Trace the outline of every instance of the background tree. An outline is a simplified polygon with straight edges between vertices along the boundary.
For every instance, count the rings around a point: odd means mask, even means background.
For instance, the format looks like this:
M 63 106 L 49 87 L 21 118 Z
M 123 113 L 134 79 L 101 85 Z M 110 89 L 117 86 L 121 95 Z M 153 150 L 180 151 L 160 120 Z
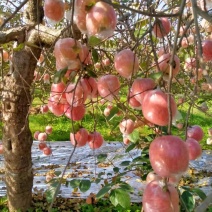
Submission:
M 23 1 L 2 1 L 0 6 L 3 17 L 0 21 L 1 25 L 0 40 L 2 57 L 1 90 L 2 104 L 3 140 L 5 163 L 5 179 L 7 186 L 7 194 L 10 211 L 19 210 L 25 211 L 30 207 L 33 182 L 32 164 L 31 157 L 32 136 L 30 131 L 28 118 L 33 92 L 32 86 L 36 67 L 42 51 L 47 51 L 49 59 L 54 60 L 50 54 L 56 41 L 63 37 L 71 37 L 89 45 L 90 50 L 93 54 L 93 63 L 103 61 L 99 70 L 93 65 L 81 65 L 78 71 L 74 77 L 79 81 L 85 73 L 89 75 L 93 74 L 97 77 L 108 74 L 117 75 L 121 82 L 120 88 L 126 88 L 122 92 L 127 95 L 136 77 L 152 77 L 158 86 L 162 87 L 169 97 L 168 104 L 168 123 L 163 124 L 155 123 L 162 126 L 168 125 L 167 133 L 171 134 L 172 119 L 171 94 L 175 95 L 184 93 L 184 100 L 189 103 L 188 117 L 185 121 L 185 132 L 189 123 L 190 110 L 194 107 L 202 109 L 198 102 L 199 95 L 203 102 L 207 101 L 211 87 L 210 58 L 205 60 L 206 54 L 202 48 L 202 40 L 211 35 L 204 27 L 200 28 L 199 22 L 203 18 L 211 23 L 211 18 L 207 11 L 207 4 L 203 1 L 199 8 L 196 1 L 149 1 L 124 1 L 118 2 L 104 1 L 115 8 L 118 20 L 114 34 L 111 38 L 98 36 L 93 37 L 88 32 L 88 36 L 82 35 L 73 23 L 73 13 L 69 13 L 69 17 L 52 27 L 52 22 L 45 18 L 48 24 L 44 24 L 44 14 L 43 10 L 44 0 L 27 0 Z M 115 72 L 113 64 L 115 53 L 125 49 L 131 49 L 138 57 L 139 71 L 126 74 L 120 71 Z M 121 108 L 125 118 L 131 113 L 135 120 L 145 122 L 140 112 L 135 112 L 129 106 L 127 101 L 122 102 L 119 98 L 115 98 L 113 104 L 117 104 Z M 164 59 L 168 65 L 163 73 L 158 51 L 162 51 L 162 55 L 170 53 L 168 60 Z M 4 61 L 3 48 L 11 52 L 9 64 Z M 75 7 L 75 1 L 66 3 L 67 9 Z M 163 20 L 168 21 L 163 17 L 169 17 L 171 25 L 163 25 Z M 50 70 L 56 69 L 55 63 L 49 63 Z M 177 78 L 175 70 L 177 66 L 181 70 Z M 181 65 L 175 58 L 176 51 L 181 61 Z M 198 68 L 204 69 L 202 78 Z M 57 72 L 59 79 L 63 78 L 63 74 Z M 133 60 L 133 71 L 137 60 Z M 192 60 L 197 61 L 193 67 Z M 86 105 L 93 105 L 92 101 Z M 103 100 L 105 94 L 101 94 Z M 187 44 L 188 48 L 184 48 Z

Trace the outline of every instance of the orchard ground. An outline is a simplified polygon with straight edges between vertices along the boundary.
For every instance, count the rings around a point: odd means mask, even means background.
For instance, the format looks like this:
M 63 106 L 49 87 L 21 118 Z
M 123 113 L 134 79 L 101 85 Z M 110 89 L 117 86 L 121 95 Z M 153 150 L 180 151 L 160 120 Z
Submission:
M 131 211 L 135 211 L 141 208 L 142 193 L 145 186 L 145 182 L 142 178 L 141 170 L 129 171 L 127 161 L 132 161 L 141 154 L 141 150 L 135 149 L 127 153 L 126 152 L 127 147 L 121 142 L 106 142 L 101 148 L 94 151 L 90 149 L 88 145 L 84 147 L 78 148 L 72 158 L 67 170 L 58 196 L 61 197 L 55 201 L 54 206 L 59 212 L 62 208 L 65 211 L 70 211 L 70 206 L 73 210 L 86 211 L 90 207 L 98 207 L 96 203 L 90 206 L 85 204 L 85 201 L 80 199 L 87 199 L 91 193 L 96 193 L 101 189 L 101 185 L 106 181 L 110 182 L 114 174 L 114 167 L 118 167 L 120 172 L 126 171 L 126 174 L 122 176 L 122 181 L 129 183 L 133 188 L 134 192 L 131 192 L 131 203 L 137 203 L 133 205 Z M 33 194 L 34 198 L 33 203 L 36 208 L 41 208 L 42 211 L 45 211 L 48 205 L 43 196 L 43 193 L 51 186 L 46 180 L 47 175 L 52 174 L 57 178 L 63 170 L 73 149 L 73 147 L 69 141 L 63 142 L 49 142 L 51 146 L 53 153 L 51 156 L 45 156 L 38 148 L 39 141 L 34 141 L 32 149 L 34 179 Z M 211 190 L 212 186 L 212 152 L 209 150 L 205 150 L 200 158 L 197 160 L 190 162 L 190 167 L 186 175 L 185 174 L 180 182 L 180 187 L 185 186 L 196 188 L 201 188 L 207 195 Z M 70 182 L 74 179 L 86 179 L 91 181 L 91 187 L 84 193 L 77 189 L 70 186 Z M 4 172 L 3 165 L 4 161 L 3 156 L 0 156 L 0 162 L 1 166 L 0 175 L 0 196 L 4 196 L 6 193 L 6 188 L 4 182 Z M 94 182 L 97 179 L 101 179 L 98 184 Z M 0 207 L 0 208 L 4 206 L 3 198 Z M 125 211 L 123 208 L 116 211 Z M 102 204 L 101 199 L 98 204 Z

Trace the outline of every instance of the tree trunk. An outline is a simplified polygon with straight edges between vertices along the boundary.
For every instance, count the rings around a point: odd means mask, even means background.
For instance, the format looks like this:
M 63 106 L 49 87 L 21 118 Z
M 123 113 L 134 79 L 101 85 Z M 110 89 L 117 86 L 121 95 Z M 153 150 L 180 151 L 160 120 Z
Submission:
M 31 49 L 27 47 L 25 49 L 14 53 L 10 70 L 10 72 L 3 80 L 2 96 L 3 122 L 3 140 L 5 164 L 5 180 L 7 187 L 8 206 L 10 211 L 19 211 L 17 210 L 25 211 L 30 207 L 32 195 L 33 177 L 31 155 L 32 137 L 28 121 L 29 109 L 31 102 L 31 98 L 30 87 L 33 80 L 35 67 L 41 51 L 39 48 Z

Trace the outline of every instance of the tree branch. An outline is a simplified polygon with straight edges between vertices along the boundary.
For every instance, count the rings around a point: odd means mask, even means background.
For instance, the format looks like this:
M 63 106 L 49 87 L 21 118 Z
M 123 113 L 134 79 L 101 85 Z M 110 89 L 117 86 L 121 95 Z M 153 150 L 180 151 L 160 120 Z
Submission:
M 196 9 L 197 14 L 201 16 L 201 17 L 205 19 L 209 22 L 212 23 L 212 17 L 207 13 L 209 12 L 201 10 L 198 6 L 194 6 L 195 11 Z
M 0 44 L 1 44 L 7 43 L 13 41 L 18 41 L 20 43 L 24 42 L 25 38 L 26 30 L 30 28 L 26 26 L 25 27 L 21 27 L 13 28 L 3 32 L 0 32 Z
M 60 37 L 61 33 L 62 33 L 62 29 L 60 30 L 52 29 L 47 27 L 43 25 L 36 25 L 34 29 L 30 32 L 30 36 L 28 40 L 30 42 L 34 44 L 38 44 L 39 43 L 43 46 L 49 47 L 53 45 L 51 44 L 54 44 L 58 37 Z
M 112 0 L 102 0 L 102 1 L 111 5 L 115 8 L 120 8 L 128 10 L 132 12 L 136 12 L 135 13 L 151 17 L 175 17 L 179 16 L 179 12 L 177 13 L 170 13 L 168 14 L 163 12 L 153 13 L 152 13 L 148 11 L 142 10 L 143 11 L 135 9 L 124 5 L 122 4 L 115 4 L 110 1 Z
M 195 212 L 205 212 L 210 204 L 212 203 L 212 193 L 208 195 L 206 199 L 202 202 L 202 204 L 198 206 L 195 210 Z
M 15 16 L 18 12 L 28 1 L 29 0 L 26 0 L 20 4 L 16 9 L 3 23 L 0 27 L 0 32 L 6 24 Z

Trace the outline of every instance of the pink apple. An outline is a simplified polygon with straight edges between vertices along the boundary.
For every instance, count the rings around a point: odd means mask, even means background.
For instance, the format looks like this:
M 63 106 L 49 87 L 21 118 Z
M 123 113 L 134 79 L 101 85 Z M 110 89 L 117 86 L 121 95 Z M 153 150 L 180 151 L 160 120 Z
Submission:
M 38 136 L 40 133 L 40 131 L 37 131 L 35 132 L 33 138 L 34 136 L 34 139 L 38 140 Z
M 114 60 L 114 65 L 117 72 L 123 77 L 128 79 L 138 71 L 139 67 L 139 62 L 137 56 L 129 49 L 124 49 L 115 55 Z
M 130 119 L 124 119 L 126 120 L 122 120 L 119 125 L 119 128 L 122 134 L 131 134 L 133 132 L 134 128 L 134 121 Z
M 100 133 L 95 131 L 96 132 L 90 133 L 90 134 L 88 138 L 88 143 L 91 149 L 97 149 L 101 147 L 104 141 L 104 140 L 101 134 Z
M 104 75 L 99 78 L 97 82 L 98 92 L 100 96 L 107 100 L 111 101 L 115 98 L 114 97 L 118 95 L 120 88 L 120 83 L 118 77 L 114 75 Z
M 189 164 L 189 155 L 187 147 L 184 141 L 180 138 L 176 136 L 170 135 L 165 135 L 167 136 L 156 137 L 158 138 L 154 139 L 150 145 L 149 152 L 150 162 L 155 173 L 162 177 L 170 177 L 183 174 L 187 169 Z
M 178 212 L 179 210 L 179 195 L 177 190 L 174 185 L 168 183 L 167 187 L 160 181 L 154 180 L 147 184 L 147 185 L 144 191 L 142 200 L 143 210 L 146 212 Z
M 166 78 L 169 74 L 171 67 L 169 63 L 171 59 L 171 55 L 172 54 L 168 53 L 163 55 L 158 59 L 159 71 L 161 71 L 165 74 L 167 75 Z M 172 69 L 173 77 L 174 77 L 179 73 L 180 69 L 180 61 L 177 55 L 174 55 L 174 61 L 172 67 L 174 68 Z
M 156 87 L 156 83 L 150 78 L 138 78 L 134 80 L 131 88 L 132 94 L 139 103 L 142 104 L 143 99 L 147 92 L 148 91 L 152 90 Z
M 39 141 L 43 142 L 47 140 L 47 135 L 44 131 L 43 133 L 39 133 L 38 137 L 38 141 Z
M 42 105 L 40 108 L 41 113 L 47 113 L 49 110 L 48 105 Z
M 44 5 L 44 13 L 47 18 L 56 22 L 58 22 L 62 19 L 64 15 L 65 7 L 64 2 L 61 0 L 45 0 Z
M 186 141 L 186 143 L 188 150 L 189 156 L 189 160 L 194 160 L 201 156 L 202 152 L 202 149 L 198 141 L 192 138 L 188 138 Z
M 52 126 L 46 126 L 45 131 L 47 134 L 51 134 L 52 132 Z
M 143 115 L 145 119 L 152 123 L 160 126 L 164 126 L 168 125 L 169 120 L 168 103 L 168 95 L 158 89 L 150 91 L 148 91 L 144 97 L 142 107 Z M 172 118 L 174 118 L 176 114 L 177 110 L 177 106 L 172 96 L 171 99 L 171 104 Z
M 105 39 L 113 35 L 116 25 L 117 21 L 116 14 L 114 8 L 105 2 L 99 1 L 89 10 L 86 16 L 86 25 L 87 31 L 89 36 L 95 36 L 101 39 Z
M 187 132 L 187 134 L 188 138 L 192 138 L 198 141 L 201 141 L 203 139 L 204 135 L 204 133 L 201 127 L 197 125 L 192 125 L 194 126 L 188 127 Z
M 202 46 L 203 56 L 204 61 L 207 62 L 212 60 L 212 40 L 206 40 L 202 42 Z
M 161 18 L 157 20 L 156 21 L 153 27 L 153 32 L 155 36 L 159 38 L 163 38 L 164 36 L 168 35 L 171 30 L 171 25 L 169 20 L 167 19 L 169 18 L 164 17 L 162 18 Z
M 75 133 L 70 133 L 70 140 L 72 145 L 75 146 L 76 144 L 76 147 L 80 147 L 85 146 L 88 140 L 88 132 L 85 128 L 81 128 L 81 129 L 74 134 Z

